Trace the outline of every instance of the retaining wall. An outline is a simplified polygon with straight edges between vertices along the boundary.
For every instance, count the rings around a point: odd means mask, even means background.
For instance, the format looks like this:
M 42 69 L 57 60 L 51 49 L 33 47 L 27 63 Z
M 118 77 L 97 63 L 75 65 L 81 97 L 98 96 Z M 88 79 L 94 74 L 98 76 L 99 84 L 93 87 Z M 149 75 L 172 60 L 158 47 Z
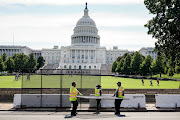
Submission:
M 8 101 L 12 102 L 13 100 L 14 94 L 22 94 L 20 93 L 27 94 L 42 94 L 40 93 L 47 94 L 69 94 L 69 88 L 63 88 L 62 90 L 58 88 L 45 88 L 41 90 L 42 89 L 36 88 L 32 89 L 32 88 L 27 89 L 27 88 L 22 91 L 21 88 L 0 88 L 0 100 L 1 102 Z M 155 94 L 180 94 L 180 89 L 125 89 L 125 94 L 144 94 L 146 97 L 146 102 L 155 102 Z M 89 95 L 94 93 L 94 89 L 79 89 L 79 91 L 83 93 L 85 95 Z M 105 94 L 114 94 L 115 89 L 103 89 L 102 93 L 103 92 Z

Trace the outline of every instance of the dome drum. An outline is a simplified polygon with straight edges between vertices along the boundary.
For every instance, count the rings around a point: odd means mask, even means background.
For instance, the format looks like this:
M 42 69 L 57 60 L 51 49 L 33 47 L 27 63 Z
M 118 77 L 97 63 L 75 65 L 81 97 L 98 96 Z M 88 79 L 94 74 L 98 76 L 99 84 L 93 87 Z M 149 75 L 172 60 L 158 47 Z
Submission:
M 87 5 L 84 11 L 84 16 L 80 19 L 78 21 L 75 28 L 74 29 L 74 33 L 71 37 L 71 45 L 82 45 L 80 46 L 88 45 L 92 46 L 93 44 L 93 46 L 100 45 L 100 36 L 98 34 L 98 28 L 97 30 L 96 25 L 94 21 L 95 20 L 93 20 L 89 17 L 88 12 Z

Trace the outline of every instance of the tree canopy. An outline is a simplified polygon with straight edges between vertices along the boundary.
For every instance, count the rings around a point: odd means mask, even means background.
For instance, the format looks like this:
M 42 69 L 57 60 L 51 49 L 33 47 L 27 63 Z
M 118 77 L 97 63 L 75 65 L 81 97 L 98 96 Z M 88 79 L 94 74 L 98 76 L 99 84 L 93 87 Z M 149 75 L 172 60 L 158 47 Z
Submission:
M 165 54 L 168 59 L 170 59 L 171 58 L 174 65 L 173 64 L 173 68 L 177 62 L 179 66 L 180 60 L 180 0 L 144 0 L 144 3 L 149 12 L 155 16 L 150 20 L 149 19 L 148 23 L 144 26 L 148 28 L 148 34 L 151 34 L 154 39 L 155 37 L 158 41 L 155 43 L 156 49 L 157 51 L 162 52 Z

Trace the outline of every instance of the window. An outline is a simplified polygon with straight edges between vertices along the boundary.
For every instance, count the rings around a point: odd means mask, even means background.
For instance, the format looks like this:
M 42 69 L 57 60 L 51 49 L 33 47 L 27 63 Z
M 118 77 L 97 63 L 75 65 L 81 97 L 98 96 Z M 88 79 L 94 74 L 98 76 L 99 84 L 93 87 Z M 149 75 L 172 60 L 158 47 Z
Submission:
M 84 66 L 84 69 L 86 69 L 86 66 Z
M 66 60 L 64 60 L 64 63 L 66 63 Z
M 74 60 L 72 60 L 72 63 L 74 63 Z
M 66 58 L 66 55 L 64 55 L 64 58 Z
M 71 65 L 70 64 L 69 69 L 71 69 Z
M 76 65 L 74 65 L 74 69 L 76 69 Z
M 89 66 L 89 69 L 91 69 L 91 66 Z
M 94 69 L 96 69 L 96 66 L 94 66 Z
M 64 65 L 65 70 L 66 69 L 66 65 Z

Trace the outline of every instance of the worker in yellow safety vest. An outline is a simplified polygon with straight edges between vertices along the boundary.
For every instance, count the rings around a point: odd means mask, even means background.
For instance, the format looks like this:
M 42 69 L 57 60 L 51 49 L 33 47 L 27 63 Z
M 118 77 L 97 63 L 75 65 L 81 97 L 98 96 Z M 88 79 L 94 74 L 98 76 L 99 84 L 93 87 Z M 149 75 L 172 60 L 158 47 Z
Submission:
M 70 94 L 69 99 L 73 105 L 72 111 L 71 112 L 71 116 L 76 116 L 77 113 L 76 112 L 78 104 L 77 98 L 77 94 L 81 95 L 82 97 L 82 95 L 76 88 L 76 83 L 74 82 L 72 82 L 72 85 L 70 89 Z
M 118 86 L 114 94 L 114 96 L 118 97 L 119 98 L 124 98 L 124 89 L 121 85 L 121 82 L 118 82 L 117 85 Z M 115 99 L 115 115 L 120 115 L 120 106 L 123 99 Z
M 95 89 L 95 96 L 101 96 L 102 94 L 101 85 L 97 85 Z M 101 99 L 96 99 L 97 103 L 97 104 L 96 108 L 98 112 L 99 108 L 99 107 Z

